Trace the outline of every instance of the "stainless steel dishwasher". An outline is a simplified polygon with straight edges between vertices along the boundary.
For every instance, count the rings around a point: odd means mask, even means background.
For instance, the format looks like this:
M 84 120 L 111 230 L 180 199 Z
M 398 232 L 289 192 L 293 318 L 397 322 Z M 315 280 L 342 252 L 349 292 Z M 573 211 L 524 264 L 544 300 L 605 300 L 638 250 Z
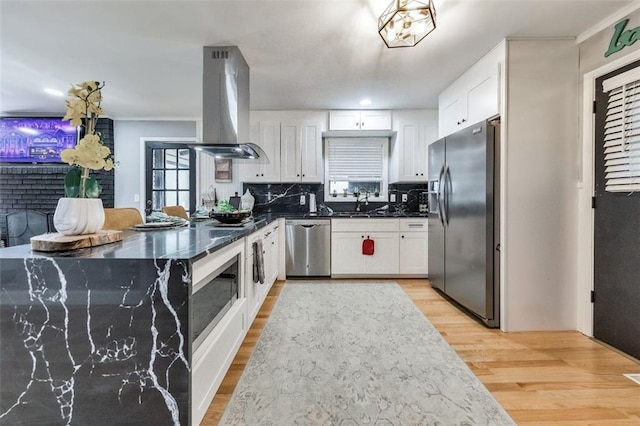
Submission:
M 331 270 L 330 266 L 331 246 L 331 230 L 330 219 L 316 218 L 312 219 L 286 220 L 286 275 L 294 277 L 297 276 L 330 276 Z

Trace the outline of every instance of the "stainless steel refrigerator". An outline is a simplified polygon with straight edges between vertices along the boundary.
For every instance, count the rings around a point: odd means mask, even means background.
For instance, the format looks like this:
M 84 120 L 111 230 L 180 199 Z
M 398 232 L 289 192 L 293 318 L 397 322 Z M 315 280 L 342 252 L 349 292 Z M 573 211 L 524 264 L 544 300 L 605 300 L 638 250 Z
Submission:
M 469 311 L 490 327 L 499 327 L 499 244 L 500 238 L 499 215 L 499 121 L 493 120 L 479 123 L 432 143 L 429 147 L 429 176 L 428 261 L 429 277 L 432 286 Z

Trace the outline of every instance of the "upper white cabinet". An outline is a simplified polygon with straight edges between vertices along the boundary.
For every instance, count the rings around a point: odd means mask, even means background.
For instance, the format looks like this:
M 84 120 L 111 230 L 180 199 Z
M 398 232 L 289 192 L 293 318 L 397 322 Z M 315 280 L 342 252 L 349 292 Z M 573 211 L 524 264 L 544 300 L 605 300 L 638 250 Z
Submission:
M 324 168 L 322 154 L 322 132 L 327 128 L 327 112 L 291 111 L 253 111 L 251 118 L 251 141 L 260 146 L 266 152 L 269 163 L 261 160 L 238 160 L 240 180 L 244 182 L 259 183 L 284 182 L 323 182 Z
M 334 110 L 329 112 L 329 130 L 391 130 L 391 111 L 387 110 L 364 110 L 360 111 L 354 110 Z
M 241 169 L 242 180 L 248 182 L 276 182 L 280 181 L 280 173 L 281 155 L 280 150 L 281 126 L 280 122 L 275 122 L 261 121 L 251 127 L 252 138 L 252 142 L 260 146 L 263 150 L 268 158 L 268 164 L 264 159 L 260 160 L 251 160 L 243 161 Z
M 389 170 L 391 183 L 402 182 L 427 182 L 428 150 L 428 145 L 438 138 L 437 112 L 425 110 L 417 113 L 407 112 L 398 112 L 394 114 L 394 129 L 398 132 L 391 146 L 390 165 Z
M 322 123 L 313 121 L 311 122 L 301 122 L 281 123 L 281 178 L 281 182 L 323 182 L 324 168 L 322 154 Z
M 443 137 L 480 121 L 491 117 L 500 113 L 500 101 L 501 97 L 500 88 L 500 71 L 505 61 L 504 46 L 501 44 L 486 55 L 439 95 L 439 137 Z

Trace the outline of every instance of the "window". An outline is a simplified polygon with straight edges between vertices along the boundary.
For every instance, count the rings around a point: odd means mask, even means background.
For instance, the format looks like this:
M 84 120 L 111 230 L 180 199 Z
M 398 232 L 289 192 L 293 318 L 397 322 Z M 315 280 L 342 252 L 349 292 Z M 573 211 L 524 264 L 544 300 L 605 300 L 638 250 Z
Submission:
M 636 68 L 603 81 L 603 91 L 609 94 L 606 116 L 604 144 L 605 166 L 605 190 L 609 192 L 631 192 L 640 190 L 640 70 Z
M 170 206 L 181 205 L 188 212 L 195 209 L 195 153 L 184 144 L 178 144 L 155 142 L 146 142 L 146 215 L 154 211 L 159 211 L 164 206 Z
M 325 202 L 355 202 L 357 198 L 367 197 L 369 201 L 387 202 L 388 164 L 388 150 L 389 142 L 388 138 L 331 138 L 326 141 L 325 164 Z

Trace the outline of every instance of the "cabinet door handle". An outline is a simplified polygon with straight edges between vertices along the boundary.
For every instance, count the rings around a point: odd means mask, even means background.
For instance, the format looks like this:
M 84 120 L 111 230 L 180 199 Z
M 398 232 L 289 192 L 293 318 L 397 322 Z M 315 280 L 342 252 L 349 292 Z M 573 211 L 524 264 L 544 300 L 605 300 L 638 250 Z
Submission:
M 300 177 L 300 174 L 295 175 L 298 177 Z
M 305 174 L 302 174 L 303 177 L 305 177 Z
M 465 119 L 460 120 L 464 123 L 465 121 L 466 123 L 466 119 Z
M 360 237 L 364 239 L 364 235 L 363 235 Z
M 400 237 L 403 239 L 406 237 L 403 235 Z

